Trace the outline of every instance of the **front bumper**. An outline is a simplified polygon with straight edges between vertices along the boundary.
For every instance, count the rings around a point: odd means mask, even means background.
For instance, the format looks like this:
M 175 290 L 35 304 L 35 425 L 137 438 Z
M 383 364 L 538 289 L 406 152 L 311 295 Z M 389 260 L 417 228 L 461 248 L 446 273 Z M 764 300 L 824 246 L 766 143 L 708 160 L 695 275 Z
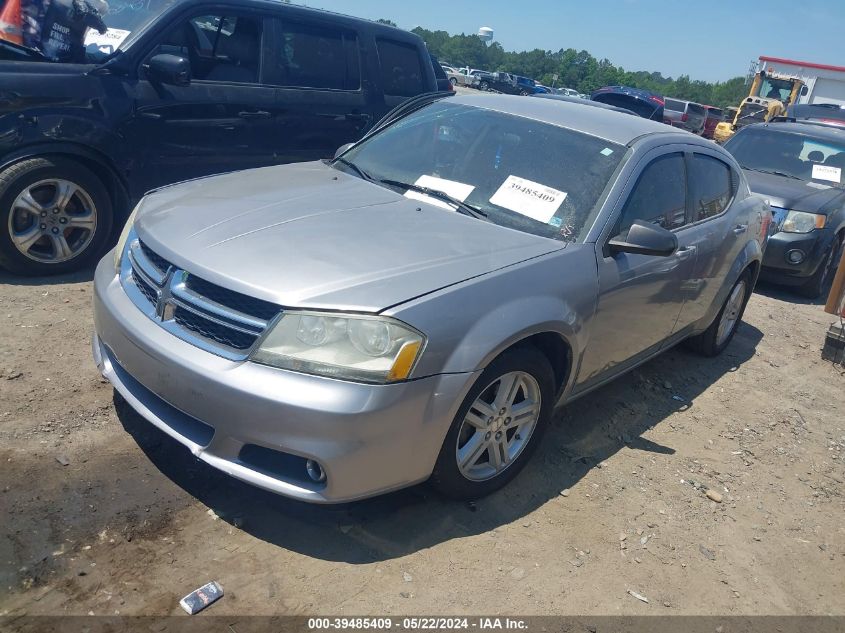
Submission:
M 826 250 L 834 236 L 832 231 L 826 228 L 813 230 L 809 233 L 792 233 L 778 232 L 769 238 L 766 247 L 761 272 L 761 279 L 785 285 L 800 285 L 806 282 L 816 271 L 823 261 Z M 792 264 L 787 259 L 787 254 L 794 250 L 799 250 L 804 253 L 804 260 L 797 264 Z
M 93 354 L 102 373 L 141 416 L 188 448 L 193 455 L 227 474 L 262 488 L 307 502 L 326 503 L 351 501 L 418 483 L 429 477 L 452 419 L 477 373 L 441 375 L 390 385 L 367 385 L 295 373 L 241 361 L 231 361 L 202 350 L 170 334 L 143 313 L 129 300 L 113 270 L 111 253 L 100 262 L 95 277 Z M 310 481 L 304 469 L 305 459 L 317 460 L 326 474 L 325 483 Z

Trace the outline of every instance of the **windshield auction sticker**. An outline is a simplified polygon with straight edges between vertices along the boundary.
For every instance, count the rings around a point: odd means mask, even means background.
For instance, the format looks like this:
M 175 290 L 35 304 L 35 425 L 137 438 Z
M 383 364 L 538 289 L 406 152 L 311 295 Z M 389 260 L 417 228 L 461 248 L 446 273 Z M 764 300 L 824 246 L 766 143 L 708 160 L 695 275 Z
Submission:
M 832 166 L 814 164 L 812 171 L 812 179 L 824 180 L 839 183 L 841 182 L 841 168 Z
M 419 186 L 442 192 L 462 202 L 466 200 L 475 188 L 474 186 L 459 182 L 449 180 L 427 175 L 422 175 L 416 180 L 415 184 Z M 452 209 L 452 205 L 440 200 L 435 199 L 428 196 L 423 193 L 409 190 L 404 194 L 406 198 L 420 200 L 447 209 Z
M 511 175 L 505 181 L 490 199 L 491 203 L 544 223 L 548 223 L 555 214 L 567 196 L 566 192 L 560 191 L 532 181 Z

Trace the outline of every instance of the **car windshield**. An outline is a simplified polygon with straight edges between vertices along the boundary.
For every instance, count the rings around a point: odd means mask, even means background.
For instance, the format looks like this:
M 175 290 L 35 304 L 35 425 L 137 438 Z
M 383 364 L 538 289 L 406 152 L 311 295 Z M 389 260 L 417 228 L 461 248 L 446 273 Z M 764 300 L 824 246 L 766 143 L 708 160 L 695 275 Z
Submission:
M 168 8 L 181 0 L 110 0 L 107 5 L 107 10 L 102 17 L 109 30 L 104 34 L 100 34 L 94 29 L 87 30 L 85 41 L 86 55 L 90 61 L 102 61 L 120 48 L 124 48 L 132 40 L 134 35 L 141 33 L 146 25 L 155 19 Z
M 438 190 L 464 202 L 487 221 L 513 229 L 567 242 L 583 240 L 595 218 L 600 202 L 626 152 L 625 147 L 590 135 L 527 118 L 460 104 L 437 102 L 403 118 L 352 148 L 334 165 L 377 181 L 391 180 L 390 186 L 402 191 L 401 183 Z M 417 198 L 426 196 L 418 191 L 408 191 L 406 195 Z M 453 208 L 442 201 L 428 198 L 431 202 Z
M 734 156 L 743 168 L 758 171 L 772 173 L 833 186 L 844 187 L 842 173 L 845 169 L 845 142 L 805 133 L 797 133 L 771 130 L 768 126 L 759 128 L 747 128 L 732 138 L 725 146 Z

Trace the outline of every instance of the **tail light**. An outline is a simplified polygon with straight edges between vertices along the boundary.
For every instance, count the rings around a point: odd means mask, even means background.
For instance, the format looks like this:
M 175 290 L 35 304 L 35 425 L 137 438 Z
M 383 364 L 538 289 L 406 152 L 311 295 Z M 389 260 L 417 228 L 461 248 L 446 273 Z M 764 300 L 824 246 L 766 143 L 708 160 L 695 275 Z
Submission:
M 682 122 L 687 122 L 688 120 L 688 115 L 689 114 L 686 113 L 682 114 L 681 119 Z
M 770 211 L 769 213 L 763 213 L 761 223 L 760 243 L 765 244 L 767 240 L 770 226 L 773 221 L 774 217 L 773 215 L 774 211 Z

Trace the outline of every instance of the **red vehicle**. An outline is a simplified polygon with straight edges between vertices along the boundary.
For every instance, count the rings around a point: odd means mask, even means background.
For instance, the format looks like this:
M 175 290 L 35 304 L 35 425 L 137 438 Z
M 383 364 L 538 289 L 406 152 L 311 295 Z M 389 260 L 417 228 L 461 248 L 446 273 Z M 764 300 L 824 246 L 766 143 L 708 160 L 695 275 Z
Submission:
M 704 128 L 702 133 L 702 137 L 713 140 L 714 136 L 714 131 L 719 122 L 723 121 L 724 119 L 723 111 L 717 107 L 705 105 L 706 115 Z

